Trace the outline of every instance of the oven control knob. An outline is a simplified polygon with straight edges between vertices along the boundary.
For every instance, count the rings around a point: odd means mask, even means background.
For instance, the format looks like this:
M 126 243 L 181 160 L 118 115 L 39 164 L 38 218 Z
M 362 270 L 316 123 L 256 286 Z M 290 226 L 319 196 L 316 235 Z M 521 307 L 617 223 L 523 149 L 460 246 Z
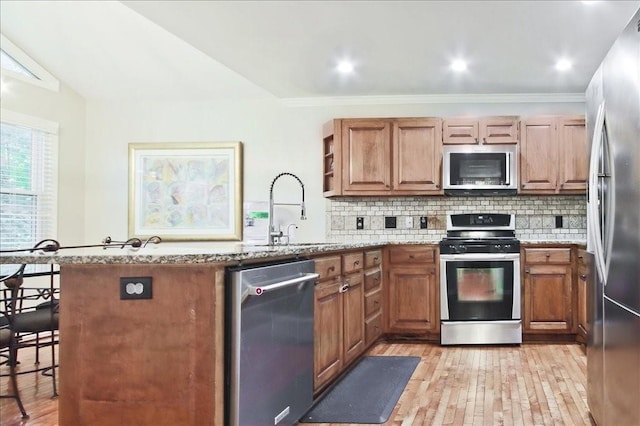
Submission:
M 504 247 L 500 244 L 497 244 L 494 246 L 496 251 L 497 252 L 499 253 L 504 251 L 503 248 Z
M 512 245 L 511 244 L 507 244 L 503 246 L 504 252 L 508 252 L 512 247 Z

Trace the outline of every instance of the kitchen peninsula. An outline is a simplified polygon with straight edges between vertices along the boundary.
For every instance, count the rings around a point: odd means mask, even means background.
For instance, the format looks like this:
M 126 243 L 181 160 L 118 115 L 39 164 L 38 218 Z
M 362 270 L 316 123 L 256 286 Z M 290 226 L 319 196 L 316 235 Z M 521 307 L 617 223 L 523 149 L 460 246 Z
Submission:
M 332 244 L 276 246 L 272 247 L 226 243 L 212 244 L 213 248 L 188 248 L 166 245 L 143 248 L 137 251 L 83 250 L 62 250 L 58 253 L 0 257 L 2 263 L 31 263 L 60 264 L 61 279 L 60 327 L 59 424 L 110 425 L 114 424 L 223 425 L 224 361 L 224 268 L 229 265 L 270 261 L 369 246 L 369 244 Z M 124 277 L 150 277 L 152 282 L 152 300 L 121 300 L 120 280 Z
M 433 340 L 438 337 L 437 288 L 422 296 L 412 287 L 412 299 L 425 301 L 424 306 L 398 306 L 398 293 L 392 295 L 390 287 L 414 283 L 402 279 L 406 271 L 415 272 L 425 263 L 424 259 L 408 257 L 400 266 L 390 262 L 389 248 L 408 246 L 423 246 L 432 251 L 433 257 L 428 265 L 435 279 L 427 281 L 438 286 L 437 241 L 424 240 L 417 242 L 369 242 L 264 246 L 223 243 L 191 248 L 168 244 L 144 248 L 126 253 L 122 250 L 61 251 L 54 254 L 0 257 L 1 263 L 32 263 L 59 264 L 61 270 L 59 404 L 59 424 L 154 424 L 213 425 L 224 424 L 224 275 L 226 266 L 282 260 L 303 256 L 316 259 L 316 270 L 336 259 L 350 259 L 361 256 L 364 260 L 360 270 L 363 282 L 360 313 L 362 317 L 360 355 L 375 342 L 367 337 L 367 322 L 377 317 L 371 312 L 377 300 L 382 313 L 379 325 L 384 334 L 405 334 L 414 338 Z M 121 300 L 121 278 L 151 277 L 153 290 L 151 300 Z M 360 356 L 355 355 L 347 360 L 342 359 L 337 373 L 331 371 L 331 380 L 320 383 L 316 390 L 323 389 Z M 529 247 L 565 247 L 574 259 L 580 245 L 575 242 L 548 244 L 529 244 Z M 367 253 L 380 252 L 383 258 L 376 259 L 382 269 L 368 268 Z M 381 291 L 374 291 L 368 281 L 378 276 Z M 390 315 L 390 306 L 398 308 Z M 424 331 L 422 323 L 429 325 Z

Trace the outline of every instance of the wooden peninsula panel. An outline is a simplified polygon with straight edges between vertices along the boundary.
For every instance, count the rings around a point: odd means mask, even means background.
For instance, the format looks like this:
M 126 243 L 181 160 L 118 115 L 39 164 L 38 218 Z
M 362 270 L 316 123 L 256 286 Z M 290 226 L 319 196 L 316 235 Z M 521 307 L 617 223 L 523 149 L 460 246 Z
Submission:
M 107 425 L 122 424 L 185 425 L 223 425 L 224 360 L 223 307 L 224 268 L 210 264 L 198 265 L 113 265 L 73 265 L 61 266 L 60 360 L 59 425 Z M 145 277 L 153 277 L 153 298 L 146 300 L 120 300 L 120 277 Z

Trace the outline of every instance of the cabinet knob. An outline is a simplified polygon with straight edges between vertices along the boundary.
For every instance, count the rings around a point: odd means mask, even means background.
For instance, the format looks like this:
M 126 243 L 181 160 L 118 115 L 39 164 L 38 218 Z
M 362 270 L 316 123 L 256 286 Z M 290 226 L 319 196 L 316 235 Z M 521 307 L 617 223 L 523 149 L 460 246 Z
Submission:
M 342 287 L 340 288 L 339 293 L 344 293 L 349 290 L 349 283 L 344 283 Z
M 354 266 L 357 266 L 361 263 L 359 262 L 361 261 L 357 260 L 353 262 Z
M 586 281 L 587 277 L 585 274 L 581 274 L 580 277 L 582 280 Z
M 530 273 L 530 269 L 528 268 L 526 268 L 525 271 L 525 273 L 529 274 Z

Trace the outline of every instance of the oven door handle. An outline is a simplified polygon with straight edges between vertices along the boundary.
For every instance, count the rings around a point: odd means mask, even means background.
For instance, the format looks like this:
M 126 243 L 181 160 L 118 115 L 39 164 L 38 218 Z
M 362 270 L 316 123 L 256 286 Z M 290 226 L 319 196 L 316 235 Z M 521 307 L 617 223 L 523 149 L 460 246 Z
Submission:
M 519 253 L 507 253 L 503 254 L 489 253 L 473 253 L 471 254 L 452 254 L 440 255 L 440 259 L 444 261 L 492 261 L 513 260 L 517 260 L 521 257 Z

